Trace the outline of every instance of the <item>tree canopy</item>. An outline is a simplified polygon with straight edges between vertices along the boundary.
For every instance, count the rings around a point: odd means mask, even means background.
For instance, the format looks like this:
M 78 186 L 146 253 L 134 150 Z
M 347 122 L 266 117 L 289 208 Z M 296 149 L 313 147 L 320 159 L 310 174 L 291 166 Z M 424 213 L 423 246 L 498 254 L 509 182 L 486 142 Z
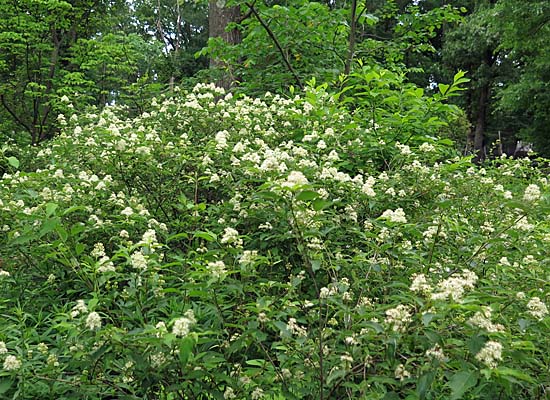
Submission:
M 62 96 L 68 96 L 75 107 L 83 109 L 90 106 L 102 107 L 115 101 L 141 113 L 151 97 L 177 84 L 189 85 L 199 81 L 224 79 L 225 86 L 249 95 L 269 91 L 284 93 L 290 86 L 303 87 L 312 77 L 339 90 L 350 74 L 366 65 L 379 66 L 403 75 L 427 92 L 448 81 L 459 70 L 466 71 L 471 84 L 454 102 L 463 108 L 470 125 L 470 134 L 456 133 L 457 145 L 483 159 L 493 151 L 492 146 L 513 154 L 518 139 L 533 144 L 538 153 L 547 154 L 550 150 L 548 128 L 548 53 L 549 7 L 546 1 L 489 0 L 446 2 L 441 0 L 313 1 L 306 0 L 249 2 L 245 1 L 212 2 L 198 1 L 81 1 L 1 0 L 0 5 L 0 88 L 3 137 L 36 143 L 54 136 L 59 130 L 57 116 L 65 111 Z M 235 33 L 230 41 L 219 36 L 226 31 Z M 216 61 L 208 66 L 208 57 Z

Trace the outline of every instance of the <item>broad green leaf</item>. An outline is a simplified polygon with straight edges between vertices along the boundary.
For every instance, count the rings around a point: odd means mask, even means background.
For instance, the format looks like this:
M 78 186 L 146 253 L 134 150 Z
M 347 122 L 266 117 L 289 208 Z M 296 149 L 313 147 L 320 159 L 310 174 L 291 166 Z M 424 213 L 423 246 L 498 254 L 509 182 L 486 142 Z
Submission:
M 439 89 L 441 94 L 446 95 L 450 86 L 450 85 L 440 83 L 438 86 Z
M 447 384 L 451 390 L 451 395 L 450 400 L 456 400 L 461 398 L 466 392 L 477 384 L 478 379 L 475 372 L 469 371 L 462 371 L 453 375 Z
M 68 233 L 66 229 L 61 225 L 59 225 L 56 229 L 56 231 L 60 237 L 63 242 L 66 242 L 68 238 Z
M 319 260 L 313 260 L 311 261 L 311 265 L 313 272 L 314 272 L 318 271 L 321 267 L 321 261 Z
M 247 360 L 246 363 L 248 365 L 262 367 L 266 364 L 266 360 L 262 359 L 255 359 L 251 360 Z
M 194 233 L 194 237 L 197 238 L 201 238 L 207 241 L 211 242 L 215 240 L 217 236 L 214 233 L 210 232 L 209 232 L 198 231 Z
M 324 210 L 332 205 L 332 203 L 333 202 L 322 199 L 315 199 L 312 203 L 312 208 L 316 211 Z
M 19 169 L 20 164 L 19 160 L 16 157 L 10 156 L 11 157 L 7 157 L 7 162 L 8 160 L 9 165 L 17 169 L 18 167 Z
M 39 237 L 41 237 L 53 231 L 60 225 L 60 221 L 59 218 L 49 218 L 43 222 L 42 227 L 39 233 Z
M 297 200 L 302 201 L 310 201 L 316 199 L 320 196 L 318 192 L 312 191 L 304 190 L 306 191 L 301 191 L 296 197 Z
M 194 342 L 192 338 L 190 337 L 185 337 L 181 342 L 179 348 L 180 352 L 179 353 L 179 357 L 181 364 L 182 367 L 186 365 L 192 352 L 194 346 Z
M 433 370 L 422 375 L 419 379 L 417 384 L 416 393 L 417 393 L 420 400 L 421 400 L 425 399 L 428 392 L 433 382 L 435 377 L 435 373 Z
M 9 390 L 13 383 L 13 380 L 8 378 L 2 378 L 4 379 L 0 380 L 0 394 L 2 394 Z
M 47 203 L 46 206 L 46 216 L 49 217 L 53 215 L 58 207 L 58 204 L 52 203 Z

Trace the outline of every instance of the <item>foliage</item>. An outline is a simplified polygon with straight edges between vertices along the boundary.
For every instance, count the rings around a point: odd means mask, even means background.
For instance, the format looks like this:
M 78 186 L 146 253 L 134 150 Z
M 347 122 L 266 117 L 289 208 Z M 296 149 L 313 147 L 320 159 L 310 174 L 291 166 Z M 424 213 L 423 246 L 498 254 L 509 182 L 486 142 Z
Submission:
M 109 14 L 120 6 L 120 2 L 98 2 L 92 5 L 85 2 L 72 4 L 63 0 L 47 1 L 39 0 L 35 1 L 25 0 L 9 1 L 1 0 L 0 5 L 0 64 L 0 95 L 3 117 L 11 121 L 11 125 L 3 125 L 2 130 L 26 131 L 33 144 L 53 136 L 57 131 L 56 117 L 62 110 L 59 106 L 62 95 L 59 91 L 71 92 L 80 77 L 71 58 L 70 50 L 77 40 L 95 35 L 115 20 L 104 17 L 90 18 L 91 12 L 100 15 Z
M 527 161 L 497 159 L 491 168 L 476 168 L 466 159 L 448 157 L 448 142 L 426 136 L 424 141 L 381 143 L 389 129 L 353 118 L 322 86 L 290 99 L 267 94 L 260 98 L 235 97 L 211 86 L 199 85 L 193 92 L 158 97 L 149 112 L 133 118 L 121 117 L 117 108 L 108 107 L 99 114 L 67 116 L 67 126 L 58 138 L 36 149 L 33 170 L 11 163 L 0 184 L 0 276 L 4 298 L 0 306 L 0 392 L 6 398 L 100 399 L 105 398 L 295 399 L 300 398 L 437 399 L 541 398 L 550 382 L 548 371 L 548 269 L 550 233 L 548 179 Z M 403 131 L 418 131 L 418 120 L 403 118 Z M 398 76 L 377 74 L 391 86 Z M 410 102 L 406 87 L 402 96 Z
M 340 6 L 305 0 L 272 4 L 254 3 L 259 18 L 250 13 L 250 3 L 242 2 L 243 15 L 247 16 L 238 26 L 243 32 L 242 44 L 230 46 L 219 40 L 210 40 L 207 47 L 197 54 L 203 55 L 208 54 L 216 58 L 222 58 L 235 74 L 243 91 L 248 94 L 261 93 L 267 90 L 281 93 L 290 85 L 298 86 L 313 77 L 322 82 L 333 82 L 344 72 L 349 45 L 351 11 L 349 6 Z M 374 9 L 369 8 L 368 2 L 358 2 L 356 13 L 356 45 L 353 58 L 363 60 L 365 64 L 378 65 L 391 70 L 403 71 L 405 65 L 405 56 L 409 54 L 436 51 L 429 43 L 444 23 L 457 22 L 460 18 L 458 9 L 444 6 L 424 11 L 412 3 L 400 10 L 392 0 Z M 285 62 L 285 58 L 296 74 L 289 69 Z M 283 51 L 274 42 L 273 37 L 277 40 Z
M 171 25 L 170 18 L 163 18 L 158 24 L 161 37 L 173 41 L 165 43 L 154 37 L 153 25 L 149 15 L 143 12 L 144 2 L 135 2 L 133 13 L 125 0 L 68 2 L 61 0 L 20 0 L 12 1 L 0 0 L 0 107 L 2 119 L 0 135 L 16 139 L 20 143 L 30 142 L 36 144 L 57 134 L 60 128 L 57 116 L 66 112 L 63 99 L 70 98 L 74 106 L 81 111 L 92 105 L 101 108 L 107 104 L 118 103 L 127 104 L 140 113 L 148 100 L 171 83 L 195 72 L 204 64 L 204 60 L 195 61 L 193 54 L 204 43 L 204 28 L 190 28 L 189 22 L 180 18 Z M 185 11 L 201 7 L 192 5 L 181 9 Z M 23 139 L 22 131 L 27 133 L 29 140 Z
M 357 118 L 369 122 L 373 130 L 382 129 L 378 134 L 387 143 L 400 142 L 404 144 L 422 144 L 428 136 L 433 139 L 439 137 L 442 130 L 447 127 L 450 119 L 457 120 L 460 115 L 460 110 L 455 106 L 445 103 L 450 98 L 456 96 L 464 89 L 463 85 L 470 81 L 461 70 L 455 75 L 451 84 L 440 83 L 438 87 L 439 91 L 432 95 L 426 94 L 424 90 L 411 83 L 407 82 L 405 74 L 393 72 L 389 70 L 369 65 L 364 65 L 360 61 L 361 69 L 354 72 L 341 83 L 343 88 L 340 94 L 340 100 L 351 107 Z M 468 130 L 453 126 L 454 135 L 465 137 Z
M 502 35 L 501 50 L 509 52 L 509 57 L 514 60 L 514 77 L 506 82 L 503 89 L 498 95 L 498 106 L 500 111 L 508 114 L 524 116 L 518 129 L 518 136 L 535 144 L 536 148 L 541 154 L 550 155 L 550 144 L 548 132 L 549 120 L 548 111 L 550 104 L 549 88 L 550 76 L 550 64 L 547 55 L 550 51 L 550 46 L 547 39 L 550 32 L 550 7 L 547 1 L 535 1 L 517 2 L 502 0 L 497 4 L 494 22 L 504 20 L 507 24 L 495 23 L 493 28 Z

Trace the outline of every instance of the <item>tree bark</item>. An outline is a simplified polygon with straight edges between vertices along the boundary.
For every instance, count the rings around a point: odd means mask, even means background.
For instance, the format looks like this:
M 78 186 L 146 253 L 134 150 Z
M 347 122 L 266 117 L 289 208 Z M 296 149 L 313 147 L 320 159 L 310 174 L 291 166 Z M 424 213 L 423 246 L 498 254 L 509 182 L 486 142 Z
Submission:
M 355 46 L 356 26 L 357 22 L 356 18 L 357 8 L 357 0 L 352 0 L 352 4 L 350 26 L 350 30 L 348 48 L 348 53 L 346 61 L 344 73 L 346 76 L 350 74 L 352 64 L 355 52 Z
M 477 115 L 474 133 L 474 155 L 475 153 L 474 162 L 483 162 L 486 157 L 485 140 L 485 136 L 487 113 L 489 94 L 489 88 L 488 84 L 484 84 L 480 89 L 480 93 L 478 101 Z
M 474 161 L 479 163 L 484 161 L 486 157 L 486 129 L 488 112 L 490 97 L 490 86 L 492 79 L 490 68 L 494 62 L 493 51 L 489 47 L 485 52 L 482 67 L 486 72 L 487 76 L 483 80 L 480 88 L 477 107 L 476 120 L 474 132 Z
M 221 37 L 228 45 L 235 45 L 240 43 L 242 39 L 241 32 L 237 29 L 226 30 L 228 24 L 235 22 L 239 22 L 241 18 L 240 6 L 226 7 L 223 0 L 209 0 L 209 37 L 214 38 Z M 236 79 L 232 70 L 231 65 L 226 64 L 223 60 L 213 57 L 210 58 L 210 67 L 213 68 L 223 69 L 225 73 L 216 83 L 219 86 L 228 89 L 233 85 Z

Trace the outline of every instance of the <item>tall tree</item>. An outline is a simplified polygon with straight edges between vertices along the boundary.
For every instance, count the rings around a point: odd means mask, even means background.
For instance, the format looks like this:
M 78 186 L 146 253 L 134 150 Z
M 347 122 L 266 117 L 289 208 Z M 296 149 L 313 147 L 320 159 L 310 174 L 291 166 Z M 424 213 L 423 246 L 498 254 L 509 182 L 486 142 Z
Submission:
M 472 5 L 471 13 L 465 17 L 464 22 L 446 32 L 442 48 L 443 62 L 452 70 L 459 68 L 468 71 L 472 79 L 472 83 L 469 89 L 465 94 L 465 106 L 469 119 L 472 124 L 472 129 L 468 139 L 468 147 L 467 151 L 473 153 L 476 161 L 482 162 L 487 157 L 487 131 L 493 103 L 493 89 L 497 83 L 498 69 L 506 61 L 497 51 L 499 43 L 499 36 L 490 26 L 487 22 L 494 10 L 495 0 L 476 0 Z
M 550 84 L 550 2 L 542 0 L 528 0 L 519 2 L 511 0 L 499 0 L 495 10 L 495 16 L 491 21 L 494 29 L 501 35 L 500 51 L 505 52 L 511 63 L 510 79 L 502 83 L 497 98 L 497 106 L 499 111 L 510 116 L 515 123 L 516 134 L 519 138 L 534 144 L 535 150 L 545 156 L 550 156 Z
M 124 0 L 104 1 L 75 0 L 71 2 L 62 0 L 0 0 L 0 93 L 1 109 L 4 116 L 11 121 L 10 128 L 15 131 L 23 130 L 28 133 L 31 143 L 35 144 L 53 135 L 58 128 L 56 119 L 59 112 L 65 111 L 63 96 L 73 88 L 82 84 L 85 80 L 79 70 L 80 66 L 75 65 L 72 52 L 74 46 L 80 41 L 95 37 L 100 38 L 117 24 L 117 19 L 108 17 L 118 15 L 117 9 L 126 7 Z
M 156 63 L 155 70 L 158 81 L 167 83 L 180 81 L 186 77 L 190 77 L 198 71 L 207 67 L 206 57 L 197 58 L 193 55 L 206 45 L 208 37 L 208 6 L 203 2 L 187 0 L 136 0 L 132 2 L 135 21 L 132 25 L 135 32 L 148 41 L 153 41 L 162 46 L 163 51 Z
M 235 25 L 241 21 L 241 10 L 239 5 L 226 5 L 225 0 L 209 0 L 209 12 L 208 16 L 209 38 L 216 40 L 222 40 L 224 44 L 231 46 L 238 45 L 242 40 L 241 32 Z M 216 69 L 223 71 L 218 79 L 217 84 L 222 87 L 227 88 L 231 87 L 238 79 L 231 64 L 226 61 L 221 53 L 216 54 L 212 54 L 210 60 L 210 67 Z

